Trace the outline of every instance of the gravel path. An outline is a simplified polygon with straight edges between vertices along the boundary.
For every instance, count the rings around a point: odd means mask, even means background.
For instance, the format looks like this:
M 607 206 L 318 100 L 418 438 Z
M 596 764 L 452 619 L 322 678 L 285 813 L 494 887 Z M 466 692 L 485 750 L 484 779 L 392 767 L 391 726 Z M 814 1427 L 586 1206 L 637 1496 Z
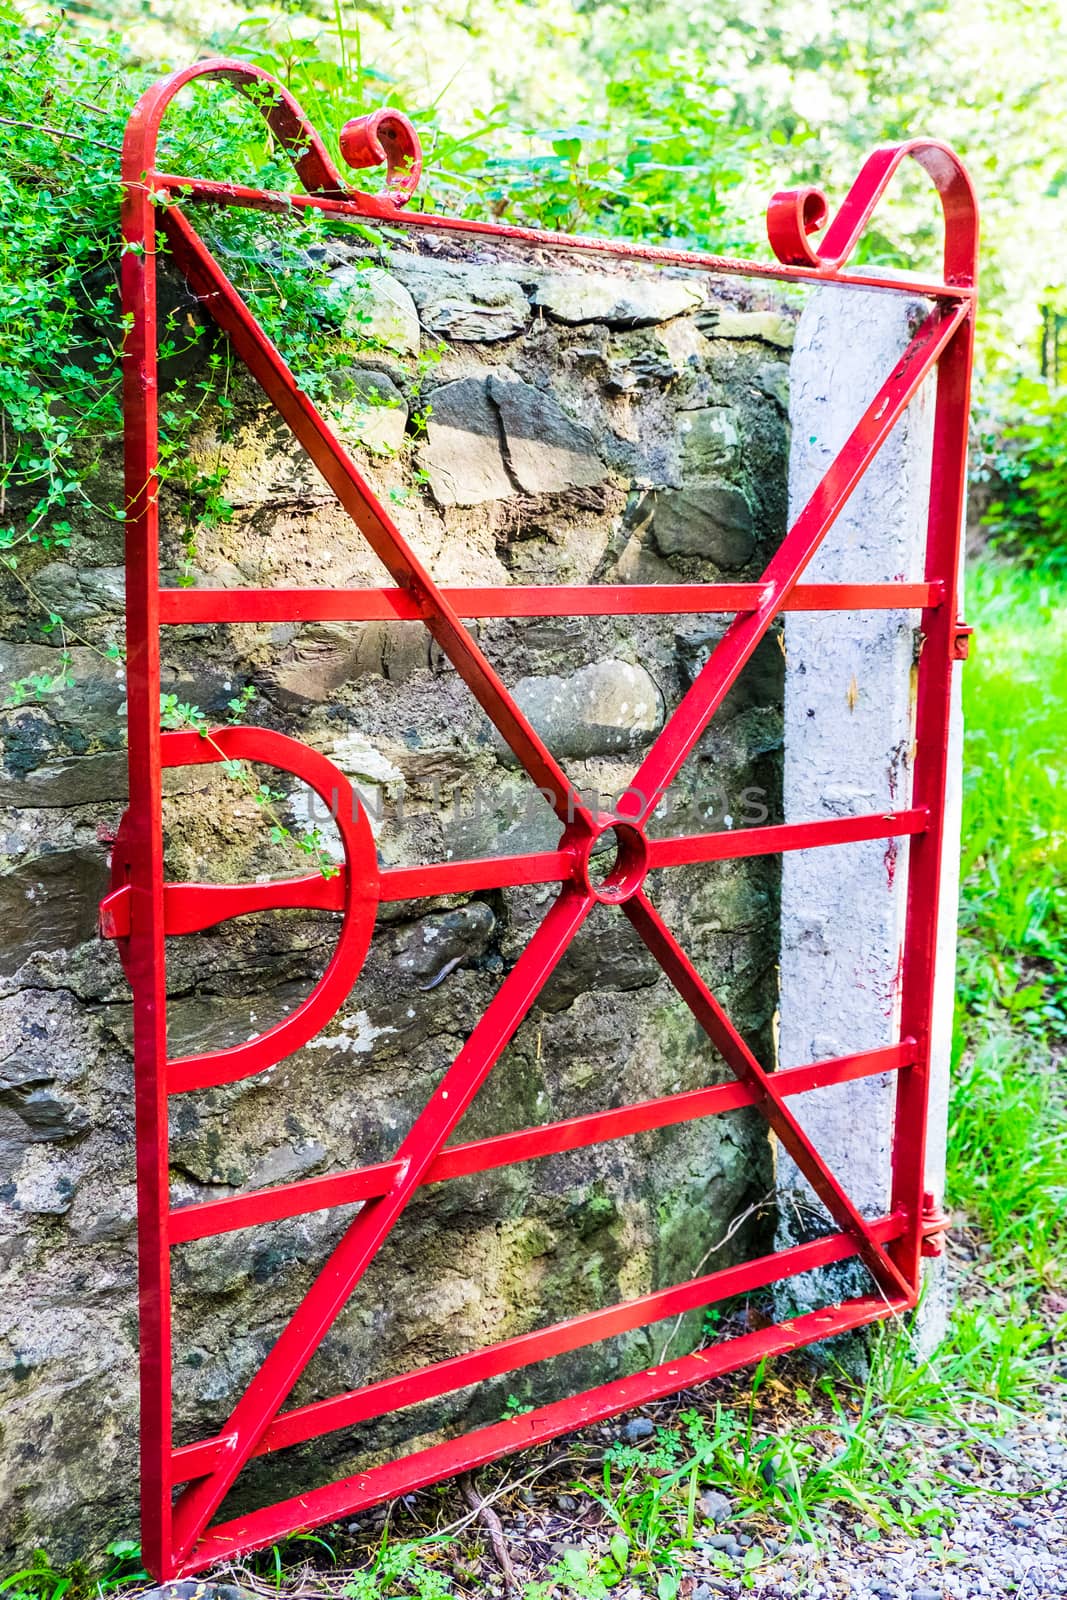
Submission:
M 1055 1383 L 1042 1392 L 1045 1412 L 1018 1422 L 1009 1432 L 981 1443 L 980 1437 L 946 1454 L 946 1445 L 959 1436 L 940 1427 L 919 1424 L 886 1439 L 889 1446 L 912 1448 L 917 1465 L 939 1458 L 942 1470 L 957 1479 L 959 1488 L 942 1483 L 936 1492 L 953 1514 L 950 1529 L 943 1537 L 912 1538 L 889 1533 L 875 1541 L 858 1538 L 845 1517 L 832 1510 L 823 1515 L 819 1546 L 795 1542 L 778 1552 L 758 1528 L 731 1527 L 731 1520 L 697 1540 L 690 1583 L 682 1582 L 681 1600 L 717 1600 L 721 1596 L 751 1596 L 755 1600 L 967 1600 L 979 1596 L 1015 1596 L 1025 1600 L 1067 1595 L 1067 1386 Z M 728 1556 L 741 1571 L 746 1548 L 759 1543 L 771 1558 L 743 1579 L 720 1572 L 711 1553 Z M 621 1586 L 613 1592 L 617 1600 L 638 1600 L 640 1589 Z
M 1017 1596 L 1025 1600 L 1067 1595 L 1067 1385 L 1051 1382 L 1041 1393 L 1042 1408 L 994 1437 L 977 1430 L 962 1442 L 958 1429 L 920 1423 L 886 1434 L 885 1445 L 912 1458 L 929 1494 L 948 1510 L 940 1532 L 917 1537 L 890 1531 L 875 1539 L 859 1537 L 856 1516 L 835 1507 L 820 1510 L 818 1543 L 775 1541 L 765 1520 L 740 1520 L 724 1495 L 715 1511 L 723 1520 L 705 1524 L 692 1551 L 680 1553 L 687 1573 L 679 1588 L 679 1600 L 718 1600 L 725 1595 L 763 1600 L 969 1600 L 973 1597 Z M 516 1513 L 516 1501 L 497 1502 L 503 1533 L 518 1569 L 524 1575 L 547 1576 L 545 1556 L 585 1550 L 594 1558 L 604 1550 L 607 1537 L 571 1524 L 561 1541 L 545 1498 L 547 1485 Z M 654 1600 L 656 1587 L 623 1581 L 611 1590 L 611 1600 Z M 572 1495 L 553 1493 L 549 1504 L 572 1515 L 582 1509 Z M 623 1437 L 638 1438 L 644 1418 L 623 1425 Z M 760 1547 L 764 1558 L 745 1573 L 746 1552 Z
M 520 1600 L 531 1583 L 539 1600 L 770 1600 L 969 1600 L 973 1597 L 1067 1597 L 1067 1382 L 1050 1380 L 1038 1393 L 1038 1407 L 994 1435 L 975 1424 L 912 1423 L 889 1428 L 882 1436 L 884 1471 L 872 1463 L 865 1481 L 897 1506 L 911 1468 L 916 1501 L 930 1508 L 929 1532 L 876 1531 L 871 1519 L 837 1501 L 814 1508 L 817 1544 L 787 1537 L 768 1500 L 748 1512 L 727 1493 L 707 1489 L 699 1496 L 694 1544 L 674 1549 L 677 1590 L 660 1585 L 665 1565 L 653 1575 L 604 1583 L 602 1565 L 617 1527 L 598 1498 L 605 1448 L 620 1443 L 654 1450 L 657 1424 L 674 1424 L 691 1404 L 747 1410 L 747 1393 L 721 1382 L 680 1397 L 483 1472 L 435 1494 L 415 1495 L 389 1509 L 380 1507 L 335 1533 L 350 1546 L 331 1570 L 290 1571 L 281 1589 L 241 1567 L 213 1576 L 275 1600 L 341 1600 L 347 1567 L 364 1568 L 388 1527 L 389 1543 L 452 1534 L 427 1558 L 455 1600 Z M 761 1390 L 753 1422 L 764 1439 L 811 1427 L 816 1412 L 797 1403 L 800 1369 Z M 411 1598 L 421 1587 L 403 1580 L 383 1586 L 382 1595 Z M 165 1592 L 166 1600 L 211 1600 L 209 1583 L 186 1596 Z M 587 1563 L 587 1577 L 573 1571 L 560 1581 L 567 1564 Z M 675 1501 L 672 1526 L 682 1529 Z
M 969 1489 L 943 1488 L 941 1496 L 955 1514 L 954 1524 L 945 1538 L 911 1539 L 889 1535 L 875 1542 L 857 1539 L 842 1520 L 831 1514 L 823 1525 L 823 1548 L 795 1544 L 753 1575 L 753 1586 L 696 1568 L 689 1600 L 715 1600 L 719 1596 L 750 1596 L 776 1600 L 970 1600 L 977 1596 L 1018 1596 L 1024 1600 L 1067 1595 L 1067 1421 L 1063 1393 L 1048 1392 L 1046 1415 L 1024 1422 L 983 1450 L 972 1446 L 968 1454 L 958 1452 L 945 1463 Z M 917 1427 L 917 1455 L 945 1446 L 943 1430 Z

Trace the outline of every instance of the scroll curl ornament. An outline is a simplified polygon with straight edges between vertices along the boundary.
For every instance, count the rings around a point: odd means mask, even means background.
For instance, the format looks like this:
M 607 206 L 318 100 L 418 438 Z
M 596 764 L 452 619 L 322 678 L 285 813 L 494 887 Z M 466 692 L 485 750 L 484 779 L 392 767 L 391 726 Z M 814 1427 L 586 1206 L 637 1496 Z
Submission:
M 355 169 L 385 166 L 387 187 L 384 197 L 397 205 L 403 205 L 411 198 L 420 180 L 422 169 L 422 149 L 416 130 L 407 116 L 392 108 L 383 108 L 351 120 L 341 130 L 340 141 L 341 153 L 348 165 Z
M 838 211 L 827 226 L 830 210 L 826 196 L 813 186 L 777 192 L 772 196 L 767 213 L 767 234 L 775 257 L 786 266 L 814 268 L 820 275 L 833 276 L 845 267 L 866 229 L 869 220 L 903 160 L 910 156 L 929 174 L 940 197 L 944 218 L 944 279 L 952 287 L 974 287 L 976 280 L 978 244 L 978 205 L 969 174 L 952 148 L 943 142 L 918 139 L 878 149 L 867 159 Z M 825 228 L 820 244 L 814 244 L 811 238 Z
M 380 196 L 366 196 L 346 184 L 323 142 L 296 98 L 275 77 L 254 65 L 226 58 L 212 58 L 175 72 L 150 87 L 138 101 L 127 128 L 123 149 L 123 180 L 136 185 L 155 170 L 159 135 L 164 115 L 177 94 L 191 82 L 203 79 L 229 82 L 251 101 L 288 155 L 307 194 L 326 198 L 363 199 L 387 209 L 402 206 L 411 198 L 422 172 L 422 153 L 418 134 L 408 117 L 393 108 L 383 108 L 346 122 L 340 136 L 341 153 L 349 166 L 360 170 L 385 165 L 387 190 Z

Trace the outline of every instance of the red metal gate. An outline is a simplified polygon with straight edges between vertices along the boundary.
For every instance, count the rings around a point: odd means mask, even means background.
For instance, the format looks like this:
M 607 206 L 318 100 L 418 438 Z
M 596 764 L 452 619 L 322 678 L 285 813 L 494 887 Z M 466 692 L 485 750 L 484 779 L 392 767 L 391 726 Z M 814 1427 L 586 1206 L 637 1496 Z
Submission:
M 754 1361 L 900 1312 L 916 1304 L 921 1258 L 942 1226 L 923 1181 L 933 978 L 952 662 L 966 652 L 955 601 L 976 293 L 977 211 L 968 175 L 947 146 L 920 139 L 873 153 L 817 247 L 810 240 L 828 218 L 825 199 L 813 189 L 775 194 L 767 218 L 775 265 L 538 232 L 402 211 L 419 178 L 419 142 L 404 116 L 389 109 L 348 124 L 341 145 L 351 166 L 387 165 L 388 191 L 377 198 L 348 188 L 291 95 L 263 73 L 239 62 L 210 61 L 171 76 L 148 91 L 132 115 L 124 147 L 124 305 L 130 321 L 125 360 L 130 798 L 101 925 L 119 943 L 133 990 L 140 1262 L 142 1519 L 145 1562 L 159 1579 L 190 1572 Z M 202 205 L 314 212 L 529 242 L 551 248 L 799 282 L 831 282 L 927 296 L 932 307 L 756 584 L 439 589 L 249 311 L 189 218 Z M 311 1404 L 283 1409 L 299 1377 L 418 1187 L 745 1106 L 758 1107 L 821 1199 L 839 1230 L 810 1242 Z M 197 623 L 396 618 L 422 621 L 534 782 L 550 796 L 562 829 L 555 851 L 379 871 L 368 825 L 343 774 L 301 742 L 259 728 L 225 727 L 211 733 L 160 733 L 160 629 Z M 363 964 L 379 902 L 534 883 L 559 885 L 558 896 L 390 1162 L 173 1210 L 169 1197 L 168 1097 L 254 1075 L 301 1047 L 339 1009 Z M 767 1074 L 648 898 L 647 873 L 677 865 L 905 835 L 911 840 L 900 1037 L 892 1046 Z M 776 615 L 786 610 L 921 609 L 913 798 L 907 811 L 651 840 L 647 821 Z M 156 237 L 160 229 L 191 286 L 395 581 L 385 589 L 164 590 L 158 576 Z M 734 1073 L 737 1081 L 466 1143 L 447 1142 L 573 937 L 599 901 L 626 915 Z M 855 1256 L 868 1268 L 872 1291 L 539 1408 L 229 1521 L 212 1520 L 248 1460 L 696 1307 Z M 591 814 L 462 623 L 464 618 L 631 614 L 732 613 L 725 635 L 645 756 L 616 812 Z M 176 1450 L 172 1442 L 170 1256 L 171 1245 L 354 1201 L 362 1205 L 219 1434 Z M 341 872 L 241 887 L 164 883 L 161 807 L 162 769 L 227 759 L 273 763 L 333 802 L 345 854 Z M 293 1014 L 249 1043 L 187 1058 L 166 1058 L 165 940 L 246 912 L 284 905 L 328 908 L 344 915 L 337 947 L 320 983 Z M 927 554 L 922 582 L 803 586 L 799 580 L 827 531 L 926 376 L 937 367 L 937 392 Z M 306 192 L 285 196 L 156 171 L 159 123 L 176 92 L 197 77 L 224 78 L 252 96 L 293 162 Z M 796 1093 L 889 1070 L 898 1074 L 891 1210 L 866 1221 L 804 1133 L 788 1103 Z M 944 280 L 844 270 L 875 206 L 906 155 L 924 166 L 940 196 L 945 221 Z M 590 875 L 590 853 L 606 833 L 614 837 L 616 864 L 604 882 Z

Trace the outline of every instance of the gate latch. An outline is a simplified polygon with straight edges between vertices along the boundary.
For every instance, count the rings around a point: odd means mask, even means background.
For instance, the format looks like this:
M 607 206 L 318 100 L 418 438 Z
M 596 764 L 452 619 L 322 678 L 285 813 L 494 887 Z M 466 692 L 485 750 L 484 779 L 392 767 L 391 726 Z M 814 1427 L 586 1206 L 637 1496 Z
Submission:
M 952 646 L 952 660 L 967 661 L 969 654 L 971 637 L 974 632 L 974 627 L 958 620 L 954 632 Z

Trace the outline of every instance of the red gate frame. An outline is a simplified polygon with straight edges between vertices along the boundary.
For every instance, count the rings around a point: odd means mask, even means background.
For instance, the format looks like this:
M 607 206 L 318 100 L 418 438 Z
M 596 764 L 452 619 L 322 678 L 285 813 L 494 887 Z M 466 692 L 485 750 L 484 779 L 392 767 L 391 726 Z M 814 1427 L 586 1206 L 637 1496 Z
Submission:
M 387 109 L 347 124 L 341 150 L 351 166 L 387 165 L 387 192 L 376 197 L 347 187 L 294 98 L 263 71 L 219 59 L 171 75 L 144 94 L 129 122 L 123 154 L 127 564 L 130 802 L 113 862 L 114 888 L 102 906 L 102 931 L 118 941 L 133 990 L 141 1347 L 141 1467 L 144 1562 L 159 1580 L 188 1573 L 776 1353 L 902 1312 L 917 1302 L 921 1254 L 935 1252 L 943 1223 L 924 1187 L 925 1128 L 952 663 L 967 652 L 956 599 L 976 297 L 977 205 L 967 172 L 948 146 L 919 138 L 872 154 L 817 248 L 810 239 L 828 220 L 826 199 L 813 189 L 776 193 L 767 212 L 774 265 L 402 211 L 420 176 L 419 140 L 403 114 Z M 928 296 L 933 306 L 756 584 L 438 589 L 190 222 L 184 202 L 354 217 L 648 262 L 799 282 L 830 282 Z M 282 1410 L 297 1379 L 419 1186 L 722 1112 L 756 1105 L 805 1174 L 840 1230 L 807 1243 L 311 1404 Z M 160 733 L 160 629 L 179 624 L 314 619 L 423 621 L 534 782 L 550 796 L 563 830 L 554 852 L 378 871 L 368 825 L 342 773 L 302 743 L 259 728 Z M 494 887 L 558 882 L 560 892 L 391 1162 L 173 1209 L 169 1197 L 169 1095 L 262 1072 L 305 1043 L 342 1005 L 366 954 L 378 903 Z M 767 1075 L 644 892 L 647 872 L 672 866 L 895 836 L 911 840 L 898 1043 Z M 644 826 L 777 613 L 868 608 L 921 610 L 912 806 L 901 812 L 652 840 Z M 158 570 L 156 257 L 158 229 L 192 287 L 389 572 L 396 587 L 350 590 L 162 590 Z M 472 1142 L 446 1143 L 579 927 L 598 901 L 620 907 L 735 1073 L 736 1081 Z M 250 1457 L 277 1450 L 716 1300 L 853 1256 L 866 1265 L 876 1290 L 488 1426 L 230 1521 L 211 1520 Z M 733 613 L 724 637 L 653 743 L 615 814 L 591 814 L 463 625 L 464 617 Z M 361 1207 L 219 1434 L 175 1450 L 172 1435 L 170 1249 L 175 1244 L 354 1201 Z M 163 882 L 162 769 L 225 759 L 260 760 L 291 772 L 335 802 L 345 864 L 339 873 L 240 887 Z M 320 983 L 293 1015 L 245 1045 L 168 1061 L 164 939 L 276 905 L 343 911 L 338 947 Z M 933 368 L 938 369 L 926 564 L 922 583 L 800 585 L 805 567 L 909 401 Z M 167 105 L 188 82 L 222 77 L 255 100 L 307 191 L 286 195 L 162 173 L 155 168 L 158 130 Z M 898 1074 L 891 1205 L 887 1216 L 865 1221 L 812 1145 L 786 1102 L 793 1094 L 886 1071 Z M 945 223 L 943 280 L 844 270 L 870 216 L 905 155 L 924 166 L 939 194 Z M 607 831 L 615 833 L 616 868 L 598 885 L 589 874 L 590 851 Z

